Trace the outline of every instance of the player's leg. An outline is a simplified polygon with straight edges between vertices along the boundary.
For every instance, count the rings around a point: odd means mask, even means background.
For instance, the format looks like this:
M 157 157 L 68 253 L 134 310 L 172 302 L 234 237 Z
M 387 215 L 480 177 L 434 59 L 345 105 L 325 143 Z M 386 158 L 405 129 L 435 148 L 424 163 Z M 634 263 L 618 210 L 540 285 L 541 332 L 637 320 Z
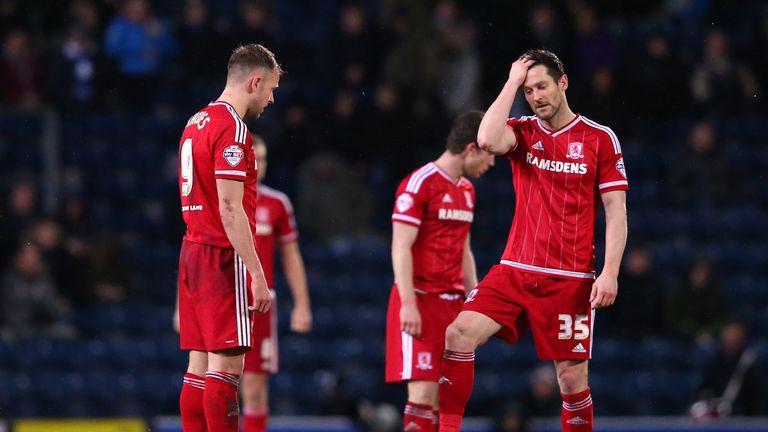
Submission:
M 536 276 L 536 304 L 529 305 L 528 314 L 537 351 L 540 358 L 554 360 L 563 403 L 561 414 L 562 431 L 567 432 L 591 432 L 593 428 L 593 407 L 588 382 L 588 361 L 591 355 L 593 336 L 592 332 L 594 317 L 589 301 L 593 281 L 589 278 L 582 281 L 542 276 Z
M 462 311 L 446 331 L 445 351 L 442 361 L 442 372 L 439 382 L 439 430 L 445 432 L 459 431 L 466 404 L 471 394 L 474 381 L 474 353 L 476 348 L 501 329 L 501 325 L 485 315 L 474 311 Z
M 563 403 L 561 414 L 561 424 L 563 432 L 591 432 L 593 428 L 593 406 L 588 381 L 588 360 L 560 360 L 555 362 L 555 366 Z
M 268 402 L 268 375 L 262 373 L 246 372 L 243 373 L 240 385 L 240 390 L 243 404 L 244 432 L 264 432 L 267 430 Z
M 434 381 L 418 380 L 414 380 L 407 383 L 408 393 L 408 400 L 404 410 L 404 431 L 414 431 L 431 432 L 433 429 L 433 414 L 434 406 L 437 405 L 438 384 Z
M 206 372 L 204 402 L 206 420 L 210 431 L 237 432 L 239 416 L 238 397 L 239 380 L 242 372 L 245 348 L 234 348 L 220 351 L 208 353 L 208 371 Z
M 204 432 L 208 430 L 205 416 L 204 403 L 205 374 L 207 370 L 207 355 L 205 343 L 195 309 L 195 300 L 191 293 L 190 287 L 195 285 L 198 281 L 193 278 L 197 275 L 193 273 L 191 281 L 187 271 L 188 266 L 195 266 L 199 257 L 198 250 L 186 241 L 182 243 L 179 266 L 179 271 L 177 287 L 178 291 L 178 301 L 180 344 L 182 350 L 189 350 L 189 360 L 188 367 L 183 379 L 183 383 L 179 401 L 183 431 Z
M 191 350 L 189 354 L 189 361 L 188 368 L 184 377 L 180 400 L 182 427 L 185 432 L 206 432 L 207 428 L 204 407 L 205 374 L 207 369 L 207 353 L 202 351 Z

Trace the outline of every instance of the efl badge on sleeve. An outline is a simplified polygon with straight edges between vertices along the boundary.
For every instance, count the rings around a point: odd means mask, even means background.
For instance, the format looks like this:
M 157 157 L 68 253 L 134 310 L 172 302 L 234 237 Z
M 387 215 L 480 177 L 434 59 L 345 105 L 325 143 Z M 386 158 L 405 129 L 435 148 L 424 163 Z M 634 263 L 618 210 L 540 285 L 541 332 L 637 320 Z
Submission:
M 583 144 L 580 142 L 573 142 L 568 144 L 568 149 L 567 158 L 574 159 L 583 159 Z
M 617 161 L 615 166 L 617 170 L 617 172 L 618 170 L 625 179 L 626 177 L 626 173 L 623 157 Z
M 402 213 L 407 211 L 413 207 L 414 203 L 413 197 L 407 193 L 403 193 L 397 197 L 396 202 L 396 207 L 399 212 Z
M 224 158 L 230 166 L 234 167 L 238 165 L 244 157 L 244 152 L 239 146 L 233 145 L 224 149 L 223 154 Z

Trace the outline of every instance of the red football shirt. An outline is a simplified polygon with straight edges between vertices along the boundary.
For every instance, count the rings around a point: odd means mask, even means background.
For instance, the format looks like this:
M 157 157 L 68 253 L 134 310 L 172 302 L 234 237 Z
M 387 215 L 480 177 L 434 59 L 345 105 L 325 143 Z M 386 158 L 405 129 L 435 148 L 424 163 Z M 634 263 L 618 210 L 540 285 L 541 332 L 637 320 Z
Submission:
M 507 155 L 511 162 L 517 207 L 501 263 L 525 270 L 570 278 L 595 278 L 594 234 L 596 210 L 602 193 L 629 188 L 620 143 L 612 130 L 578 114 L 573 121 L 557 131 L 547 130 L 535 116 L 509 119 L 507 124 L 514 131 L 518 146 Z
M 472 183 L 463 177 L 456 181 L 433 163 L 429 163 L 410 174 L 399 185 L 391 221 L 413 225 L 420 230 L 412 247 L 414 288 L 425 292 L 438 293 L 453 291 L 464 291 L 462 263 L 463 251 L 473 217 L 475 193 Z
M 275 247 L 277 243 L 282 244 L 297 240 L 298 234 L 292 205 L 287 196 L 281 192 L 261 184 L 257 188 L 258 194 L 256 202 L 255 214 L 256 226 L 254 233 L 257 252 L 269 286 L 273 288 L 274 276 L 274 259 Z
M 218 205 L 217 179 L 225 179 L 245 182 L 243 205 L 250 222 L 252 231 L 255 227 L 255 186 L 256 182 L 255 157 L 252 147 L 252 139 L 245 124 L 229 104 L 222 102 L 212 102 L 189 119 L 180 140 L 179 181 L 182 214 L 187 228 L 184 238 L 189 241 L 220 247 L 232 247 L 223 227 Z

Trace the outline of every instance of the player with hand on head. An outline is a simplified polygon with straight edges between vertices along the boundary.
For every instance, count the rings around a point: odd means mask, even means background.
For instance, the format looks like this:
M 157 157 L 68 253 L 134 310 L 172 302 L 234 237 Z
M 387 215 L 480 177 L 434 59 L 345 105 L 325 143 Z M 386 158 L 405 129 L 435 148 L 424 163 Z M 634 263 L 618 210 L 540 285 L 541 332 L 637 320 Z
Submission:
M 182 427 L 185 432 L 214 431 L 218 432 L 237 431 L 239 414 L 237 392 L 245 352 L 252 348 L 252 314 L 268 312 L 272 298 L 254 243 L 256 188 L 256 163 L 250 135 L 243 118 L 258 118 L 266 107 L 274 102 L 273 92 L 277 88 L 282 71 L 272 52 L 257 43 L 237 47 L 229 58 L 226 85 L 219 98 L 196 113 L 187 122 L 180 141 L 179 183 L 182 213 L 187 229 L 181 246 L 178 282 L 178 305 L 181 349 L 189 351 L 189 362 L 180 397 Z
M 290 288 L 294 304 L 291 315 L 290 324 L 291 330 L 298 333 L 306 333 L 311 330 L 312 320 L 305 268 L 298 244 L 298 233 L 291 203 L 286 195 L 263 184 L 262 180 L 266 174 L 267 164 L 267 145 L 260 136 L 253 135 L 253 147 L 257 163 L 257 196 L 255 208 L 256 227 L 254 232 L 257 252 L 261 261 L 268 286 L 273 288 L 274 276 L 274 254 L 279 245 L 283 272 Z M 244 432 L 263 432 L 267 431 L 268 405 L 268 382 L 269 374 L 278 373 L 277 331 L 275 301 L 271 309 L 266 314 L 259 314 L 254 317 L 253 330 L 253 349 L 245 354 L 245 365 L 240 387 L 243 402 Z
M 453 122 L 447 141 L 445 150 L 439 158 L 414 171 L 403 180 L 397 190 L 393 215 L 392 256 L 395 281 L 388 305 L 386 339 L 386 382 L 407 382 L 408 400 L 404 410 L 404 431 L 433 431 L 438 427 L 437 408 L 438 381 L 446 327 L 458 313 L 467 292 L 476 285 L 477 279 L 474 257 L 470 248 L 470 226 L 474 216 L 475 192 L 472 184 L 466 177 L 479 177 L 494 164 L 494 156 L 480 149 L 476 141 L 479 124 L 483 116 L 482 111 L 468 111 L 458 116 Z
M 554 360 L 562 399 L 561 424 L 564 432 L 593 431 L 593 406 L 587 379 L 595 309 L 612 305 L 617 295 L 617 278 L 627 235 L 626 192 L 628 185 L 620 144 L 612 130 L 571 111 L 566 96 L 569 80 L 557 55 L 545 50 L 529 50 L 512 64 L 507 82 L 483 118 L 477 140 L 481 148 L 510 160 L 516 197 L 516 208 L 506 247 L 501 260 L 470 293 L 459 315 L 447 329 L 442 374 L 440 378 L 440 431 L 459 431 L 465 406 L 472 392 L 475 349 L 493 335 L 515 344 L 527 327 L 531 328 L 538 356 L 543 360 Z M 605 260 L 600 276 L 595 279 L 594 235 L 598 198 L 602 203 L 605 213 Z M 508 118 L 515 97 L 520 87 L 535 116 Z

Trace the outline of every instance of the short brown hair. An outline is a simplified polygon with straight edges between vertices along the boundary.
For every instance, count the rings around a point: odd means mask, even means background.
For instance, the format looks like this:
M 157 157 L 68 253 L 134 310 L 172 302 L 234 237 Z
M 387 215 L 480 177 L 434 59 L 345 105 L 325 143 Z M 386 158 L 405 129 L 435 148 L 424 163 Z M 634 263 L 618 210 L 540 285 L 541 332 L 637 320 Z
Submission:
M 463 113 L 456 117 L 453 122 L 446 143 L 446 149 L 453 154 L 459 154 L 465 149 L 467 144 L 474 143 L 477 147 L 477 137 L 479 126 L 484 114 L 484 111 L 475 110 L 471 110 Z
M 523 54 L 523 57 L 527 57 L 533 61 L 531 67 L 538 65 L 544 65 L 547 69 L 549 75 L 553 77 L 554 81 L 558 82 L 561 77 L 565 74 L 565 69 L 561 60 L 551 51 L 544 49 L 530 49 Z
M 242 68 L 245 69 L 264 68 L 275 71 L 279 74 L 284 73 L 276 59 L 274 54 L 267 48 L 260 44 L 247 44 L 236 47 L 230 56 L 228 63 L 228 77 Z

